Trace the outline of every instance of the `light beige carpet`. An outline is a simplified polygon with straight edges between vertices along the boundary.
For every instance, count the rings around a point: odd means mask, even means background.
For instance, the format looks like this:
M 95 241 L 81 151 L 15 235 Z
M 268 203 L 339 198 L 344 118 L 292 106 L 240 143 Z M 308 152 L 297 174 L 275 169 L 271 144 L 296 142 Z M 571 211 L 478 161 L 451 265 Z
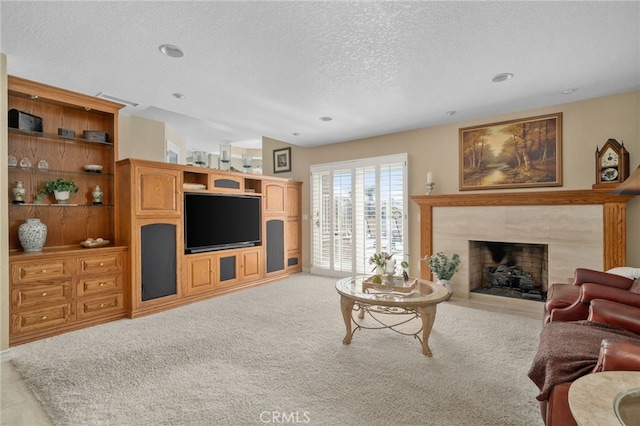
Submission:
M 541 425 L 535 387 L 526 376 L 537 346 L 541 322 L 533 319 L 471 309 L 445 303 L 440 304 L 429 344 L 434 354 L 433 358 L 422 356 L 418 340 L 386 330 L 357 330 L 350 346 L 341 344 L 345 332 L 334 279 L 299 273 L 287 279 L 134 320 L 122 320 L 11 348 L 13 361 L 56 425 L 239 425 L 282 424 L 339 425 Z

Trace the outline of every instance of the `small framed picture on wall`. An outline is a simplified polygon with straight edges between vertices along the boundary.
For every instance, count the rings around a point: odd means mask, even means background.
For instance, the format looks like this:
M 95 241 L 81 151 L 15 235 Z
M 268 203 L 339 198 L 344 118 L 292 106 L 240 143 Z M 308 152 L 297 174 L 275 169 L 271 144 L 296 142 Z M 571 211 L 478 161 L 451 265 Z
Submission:
M 286 147 L 288 148 L 277 149 L 273 151 L 273 161 L 274 173 L 291 172 L 291 147 Z

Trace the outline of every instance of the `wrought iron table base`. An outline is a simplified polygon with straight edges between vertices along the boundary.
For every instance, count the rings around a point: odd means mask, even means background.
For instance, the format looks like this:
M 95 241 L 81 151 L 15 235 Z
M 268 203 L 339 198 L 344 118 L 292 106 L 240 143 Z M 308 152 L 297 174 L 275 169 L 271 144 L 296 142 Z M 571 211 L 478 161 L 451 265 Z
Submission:
M 422 349 L 422 353 L 427 356 L 433 356 L 428 344 L 428 339 L 435 320 L 436 310 L 436 304 L 429 304 L 412 308 L 366 304 L 362 303 L 341 295 L 341 309 L 346 328 L 346 334 L 342 344 L 350 344 L 353 336 L 356 331 L 360 329 L 389 329 L 403 335 L 412 336 L 420 342 Z M 408 333 L 396 328 L 411 321 L 419 317 L 422 322 L 421 328 L 414 333 Z M 373 314 L 394 315 L 406 315 L 410 317 L 405 320 L 391 324 L 384 323 L 379 317 Z M 367 326 L 358 321 L 364 319 L 367 312 L 380 326 Z M 352 330 L 352 322 L 356 325 Z

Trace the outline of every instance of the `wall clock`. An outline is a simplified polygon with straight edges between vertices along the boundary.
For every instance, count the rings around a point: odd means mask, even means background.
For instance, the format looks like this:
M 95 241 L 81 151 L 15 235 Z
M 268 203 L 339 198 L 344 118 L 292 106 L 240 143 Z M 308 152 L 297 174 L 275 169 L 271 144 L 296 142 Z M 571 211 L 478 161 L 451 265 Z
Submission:
M 614 188 L 625 180 L 629 175 L 629 154 L 624 145 L 613 139 L 609 139 L 601 149 L 596 148 L 595 157 L 595 172 L 596 182 L 593 186 L 594 189 L 599 188 Z

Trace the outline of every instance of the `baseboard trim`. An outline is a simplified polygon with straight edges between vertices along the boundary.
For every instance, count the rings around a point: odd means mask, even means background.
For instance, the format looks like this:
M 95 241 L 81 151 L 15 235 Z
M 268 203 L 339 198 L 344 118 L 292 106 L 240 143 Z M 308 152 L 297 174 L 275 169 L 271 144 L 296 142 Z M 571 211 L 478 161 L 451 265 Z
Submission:
M 8 362 L 12 359 L 11 350 L 9 349 L 5 349 L 7 350 L 0 351 L 0 361 L 1 363 Z

